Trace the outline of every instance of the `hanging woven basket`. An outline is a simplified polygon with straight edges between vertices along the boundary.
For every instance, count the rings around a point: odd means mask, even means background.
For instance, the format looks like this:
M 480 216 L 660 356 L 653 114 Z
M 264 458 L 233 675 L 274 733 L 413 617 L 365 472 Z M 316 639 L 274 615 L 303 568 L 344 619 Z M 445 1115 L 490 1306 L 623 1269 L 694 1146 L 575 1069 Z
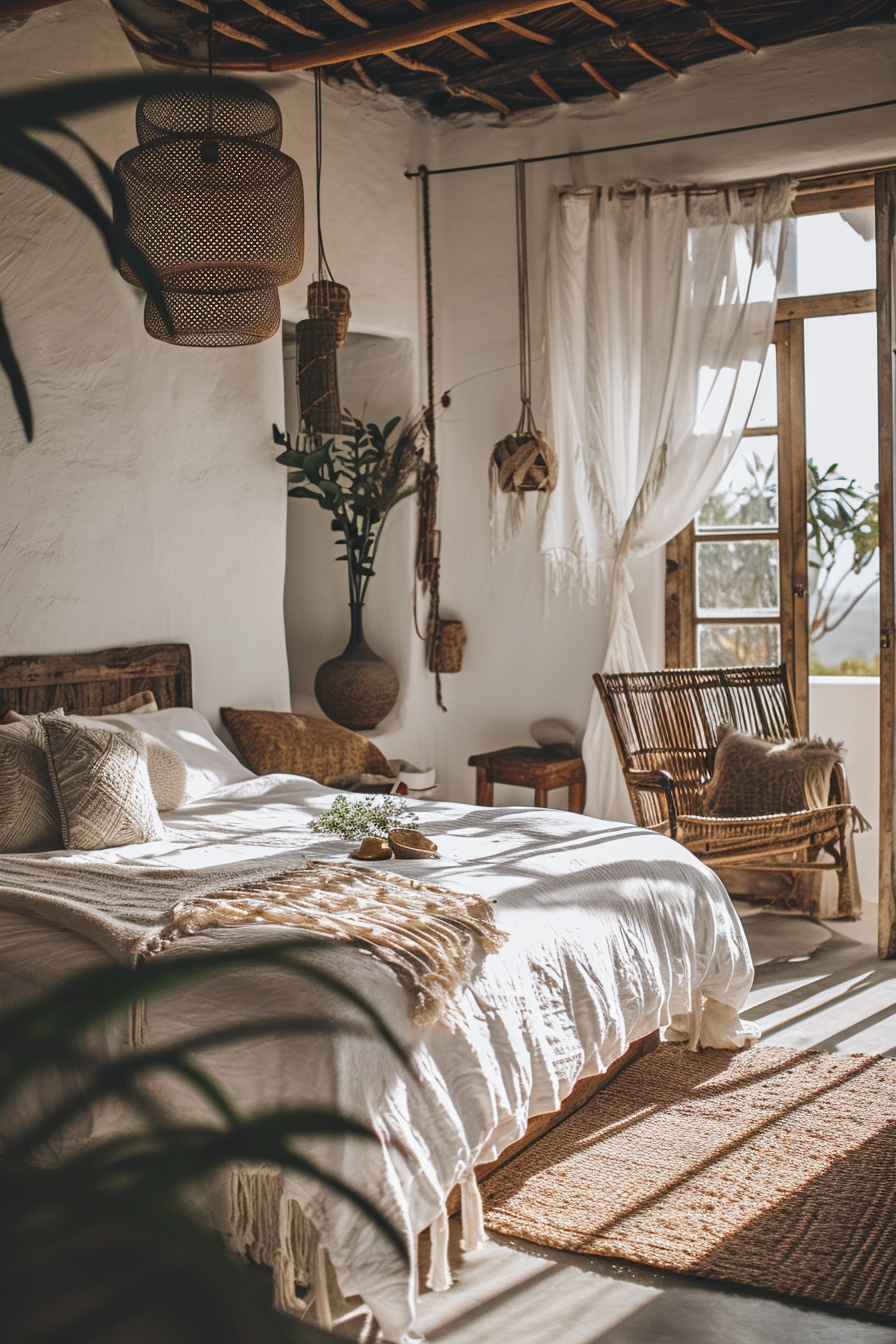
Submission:
M 489 462 L 489 489 L 493 555 L 519 532 L 524 516 L 524 500 L 520 497 L 530 492 L 546 495 L 555 489 L 558 475 L 557 454 L 536 425 L 531 406 L 531 358 L 525 184 L 524 162 L 518 161 L 516 167 L 516 212 L 519 316 L 521 414 L 516 430 L 495 444 Z M 498 503 L 498 494 L 509 497 L 506 503 Z
M 557 483 L 558 466 L 556 454 L 551 446 L 535 426 L 526 431 L 510 434 L 496 444 L 492 456 L 493 469 L 497 476 L 497 488 L 505 494 L 524 492 L 551 492 Z
M 428 644 L 428 667 L 430 671 L 442 674 L 454 674 L 462 671 L 463 653 L 467 638 L 464 622 L 460 620 L 436 618 Z
M 307 292 L 308 315 L 310 319 L 334 319 L 338 325 L 337 345 L 341 347 L 345 343 L 351 314 L 350 300 L 351 296 L 348 287 L 330 279 L 320 279 L 310 283 Z

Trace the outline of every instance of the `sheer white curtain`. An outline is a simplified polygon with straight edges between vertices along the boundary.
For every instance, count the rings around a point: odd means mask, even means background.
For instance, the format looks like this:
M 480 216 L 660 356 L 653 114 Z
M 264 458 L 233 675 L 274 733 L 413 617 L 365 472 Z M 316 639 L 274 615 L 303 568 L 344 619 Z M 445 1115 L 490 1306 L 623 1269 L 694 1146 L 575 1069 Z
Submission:
M 559 456 L 559 478 L 543 518 L 541 544 L 551 591 L 570 589 L 595 602 L 602 576 L 611 614 L 603 672 L 645 670 L 646 661 L 630 603 L 629 559 L 664 545 L 694 517 L 718 482 L 735 451 L 748 418 L 771 337 L 792 191 L 791 179 L 781 178 L 749 190 L 571 189 L 560 195 L 549 248 L 546 306 L 546 431 Z M 603 709 L 595 692 L 583 746 L 588 782 L 586 812 L 607 818 L 631 819 L 631 810 Z

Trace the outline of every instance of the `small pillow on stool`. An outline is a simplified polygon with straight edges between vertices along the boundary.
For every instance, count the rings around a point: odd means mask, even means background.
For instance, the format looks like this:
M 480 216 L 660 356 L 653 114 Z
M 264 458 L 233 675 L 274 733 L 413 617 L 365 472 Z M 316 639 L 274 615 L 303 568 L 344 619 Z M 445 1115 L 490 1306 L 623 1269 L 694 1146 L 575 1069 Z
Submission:
M 562 720 L 555 718 L 545 718 L 530 725 L 530 734 L 538 745 L 555 757 L 574 758 L 580 754 L 577 744 L 575 731 Z

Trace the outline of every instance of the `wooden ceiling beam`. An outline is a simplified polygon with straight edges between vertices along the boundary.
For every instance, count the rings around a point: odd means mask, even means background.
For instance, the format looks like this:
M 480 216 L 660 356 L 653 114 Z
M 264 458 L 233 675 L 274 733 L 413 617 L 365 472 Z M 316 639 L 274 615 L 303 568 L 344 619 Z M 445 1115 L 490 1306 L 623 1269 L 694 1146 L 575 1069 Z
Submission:
M 529 76 L 530 81 L 544 93 L 556 104 L 561 104 L 565 101 L 558 92 L 538 73 L 534 73 Z
M 621 28 L 601 32 L 572 44 L 540 49 L 508 61 L 494 64 L 480 71 L 465 74 L 464 81 L 467 85 L 483 90 L 507 89 L 536 73 L 544 75 L 598 62 L 602 58 L 628 47 L 645 42 L 651 44 L 711 30 L 708 18 L 697 9 L 680 9 L 667 16 L 625 29 Z M 414 80 L 401 85 L 401 95 L 425 99 L 435 92 L 432 83 Z M 447 83 L 447 91 L 456 92 L 454 79 Z
M 564 7 L 570 0 L 476 0 L 466 4 L 404 24 L 329 43 L 318 49 L 281 56 L 271 60 L 271 71 L 302 70 L 341 63 L 411 47 L 452 35 L 466 28 L 543 10 Z
M 571 0 L 582 12 L 615 29 L 619 29 L 620 25 L 616 19 L 593 6 L 588 0 Z M 634 51 L 643 58 L 662 69 L 671 76 L 677 78 L 680 73 L 664 61 L 646 50 L 642 45 L 634 42 L 629 44 Z M 688 0 L 682 0 L 682 7 L 688 7 Z M 674 4 L 679 0 L 669 0 Z M 620 96 L 617 91 L 616 96 Z
M 700 8 L 710 21 L 710 25 L 719 35 L 752 54 L 757 54 L 758 48 L 753 42 L 737 34 L 719 22 L 710 10 L 702 7 L 693 5 L 690 0 L 668 0 L 666 1 L 680 8 Z
M 492 57 L 487 51 L 461 34 L 450 34 L 450 39 L 481 59 L 492 61 Z M 420 11 L 429 15 L 433 12 L 425 0 L 411 0 L 412 5 Z M 368 28 L 373 26 L 367 23 Z

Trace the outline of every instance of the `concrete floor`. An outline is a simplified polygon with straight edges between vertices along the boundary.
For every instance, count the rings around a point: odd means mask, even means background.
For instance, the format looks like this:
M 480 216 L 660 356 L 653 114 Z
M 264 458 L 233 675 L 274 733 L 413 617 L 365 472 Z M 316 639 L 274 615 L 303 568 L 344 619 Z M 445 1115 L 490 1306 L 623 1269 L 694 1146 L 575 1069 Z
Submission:
M 452 1266 L 456 1281 L 449 1293 L 422 1292 L 419 1327 L 431 1344 L 706 1344 L 896 1344 L 896 1323 L 810 1306 L 757 1292 L 611 1260 L 562 1253 L 495 1236 L 479 1254 L 461 1257 L 458 1226 L 452 1227 Z M 871 906 L 861 922 L 823 924 L 746 905 L 739 906 L 757 967 L 747 1015 L 760 1023 L 766 1043 L 814 1047 L 841 1053 L 874 1052 L 896 1056 L 896 961 L 880 962 L 876 956 L 876 907 Z

